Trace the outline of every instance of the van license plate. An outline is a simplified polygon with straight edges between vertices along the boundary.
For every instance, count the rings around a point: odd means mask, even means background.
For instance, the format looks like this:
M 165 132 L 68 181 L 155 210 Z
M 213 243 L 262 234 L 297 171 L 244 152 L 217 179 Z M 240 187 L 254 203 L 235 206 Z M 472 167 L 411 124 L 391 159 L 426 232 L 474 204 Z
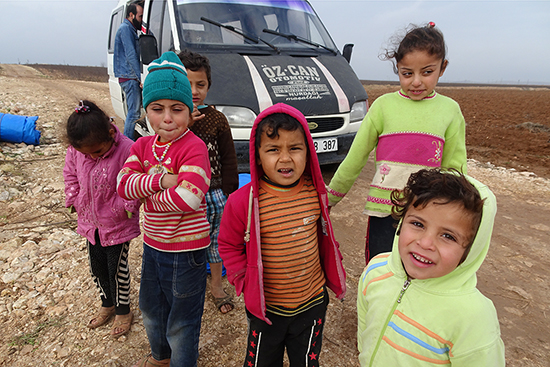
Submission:
M 337 151 L 338 149 L 338 143 L 337 138 L 322 138 L 320 139 L 313 139 L 313 142 L 315 147 L 316 153 L 322 153 L 326 152 Z

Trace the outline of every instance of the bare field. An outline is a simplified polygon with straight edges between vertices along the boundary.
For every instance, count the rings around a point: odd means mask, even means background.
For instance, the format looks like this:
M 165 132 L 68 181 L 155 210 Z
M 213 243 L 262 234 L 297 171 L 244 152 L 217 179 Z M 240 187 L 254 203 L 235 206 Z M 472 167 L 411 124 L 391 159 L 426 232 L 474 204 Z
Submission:
M 141 254 L 141 239 L 133 240 L 130 252 L 132 309 L 135 316 L 131 333 L 117 340 L 109 339 L 110 324 L 94 330 L 87 330 L 86 325 L 98 306 L 97 291 L 89 275 L 84 239 L 74 233 L 76 215 L 65 211 L 62 172 L 65 150 L 59 139 L 59 131 L 80 99 L 90 98 L 113 116 L 108 86 L 105 80 L 88 81 L 100 68 L 49 66 L 0 65 L 0 107 L 24 115 L 39 115 L 38 126 L 46 142 L 35 148 L 0 143 L 0 195 L 8 194 L 9 200 L 0 200 L 0 321 L 2 328 L 0 339 L 0 366 L 130 366 L 148 351 L 148 343 L 138 306 Z M 468 172 L 489 186 L 497 196 L 498 207 L 491 247 L 487 259 L 478 273 L 478 285 L 481 291 L 493 301 L 497 309 L 509 367 L 550 367 L 550 332 L 548 296 L 550 289 L 550 226 L 547 221 L 550 216 L 550 89 L 546 87 L 450 86 L 441 84 L 437 91 L 454 99 L 460 104 L 467 123 Z M 331 212 L 336 237 L 340 244 L 346 270 L 348 291 L 344 303 L 331 298 L 325 326 L 321 364 L 326 367 L 357 367 L 355 294 L 359 277 L 364 267 L 364 240 L 367 218 L 361 214 L 374 165 L 369 162 L 348 194 Z M 246 339 L 246 320 L 242 296 L 236 299 L 236 309 L 227 315 L 220 315 L 207 293 L 201 334 L 199 367 L 242 365 Z M 364 83 L 371 103 L 380 95 L 398 89 L 397 83 Z M 334 167 L 324 167 L 324 176 L 327 181 L 332 177 Z M 234 289 L 224 280 L 226 289 L 234 293 Z

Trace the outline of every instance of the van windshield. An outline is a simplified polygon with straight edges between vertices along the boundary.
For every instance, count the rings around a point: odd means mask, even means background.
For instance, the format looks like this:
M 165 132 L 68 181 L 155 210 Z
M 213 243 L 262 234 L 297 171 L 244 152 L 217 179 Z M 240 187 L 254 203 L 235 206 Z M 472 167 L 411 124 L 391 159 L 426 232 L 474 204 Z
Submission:
M 196 46 L 220 47 L 237 46 L 241 47 L 274 49 L 289 50 L 337 50 L 328 33 L 310 5 L 305 1 L 284 1 L 278 0 L 256 1 L 240 1 L 222 0 L 216 1 L 194 0 L 177 0 L 179 30 L 182 42 Z M 205 21 L 200 18 L 205 18 L 214 22 Z M 274 31 L 270 33 L 264 31 L 264 29 Z M 299 39 L 310 41 L 301 43 Z M 253 39 L 261 41 L 256 43 Z

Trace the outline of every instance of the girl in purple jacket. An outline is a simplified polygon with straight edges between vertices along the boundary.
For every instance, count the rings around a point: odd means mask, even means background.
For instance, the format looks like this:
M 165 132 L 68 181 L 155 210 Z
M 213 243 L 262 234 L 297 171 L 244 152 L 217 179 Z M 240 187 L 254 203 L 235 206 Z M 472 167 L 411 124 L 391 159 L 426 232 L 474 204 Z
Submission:
M 65 183 L 66 206 L 70 211 L 78 214 L 77 232 L 86 238 L 91 275 L 99 290 L 102 304 L 98 312 L 88 323 L 88 328 L 93 329 L 105 324 L 116 314 L 110 334 L 116 338 L 127 333 L 130 329 L 134 314 L 130 310 L 130 277 L 128 261 L 129 244 L 130 240 L 140 235 L 139 218 L 139 200 L 126 200 L 119 197 L 116 191 L 116 183 L 117 175 L 129 155 L 133 141 L 121 134 L 110 118 L 93 102 L 83 100 L 68 119 L 66 129 L 68 146 L 63 174 Z

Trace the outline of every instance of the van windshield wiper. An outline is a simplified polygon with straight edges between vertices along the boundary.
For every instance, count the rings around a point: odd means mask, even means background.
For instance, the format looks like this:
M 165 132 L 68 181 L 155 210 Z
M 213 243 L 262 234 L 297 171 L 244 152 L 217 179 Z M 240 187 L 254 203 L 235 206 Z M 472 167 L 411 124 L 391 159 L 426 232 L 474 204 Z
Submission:
M 293 40 L 317 47 L 320 47 L 327 50 L 331 52 L 336 56 L 338 52 L 335 50 L 325 46 L 308 40 L 299 36 L 292 34 L 287 34 L 276 31 L 269 29 L 263 29 L 263 32 L 279 36 L 286 38 L 290 40 Z
M 273 49 L 278 53 L 280 53 L 280 51 L 277 47 L 258 37 L 255 37 L 248 34 L 239 29 L 229 25 L 225 25 L 213 20 L 209 19 L 210 18 L 200 17 L 201 20 L 219 27 L 226 29 L 239 35 L 248 40 L 257 44 L 261 42 L 267 45 Z

